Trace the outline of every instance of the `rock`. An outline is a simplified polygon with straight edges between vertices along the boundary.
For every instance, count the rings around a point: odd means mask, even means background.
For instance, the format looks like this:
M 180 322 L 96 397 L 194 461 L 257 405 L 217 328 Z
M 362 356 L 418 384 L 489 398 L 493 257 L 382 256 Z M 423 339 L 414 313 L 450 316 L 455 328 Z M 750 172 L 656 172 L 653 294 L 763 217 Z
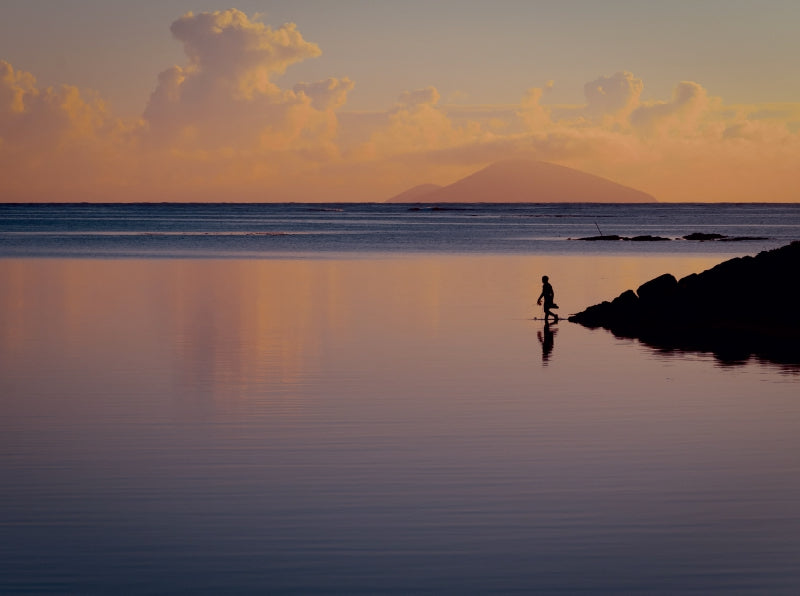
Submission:
M 588 241 L 618 241 L 622 240 L 627 241 L 645 242 L 656 241 L 668 241 L 671 239 L 662 237 L 649 235 L 640 235 L 633 237 L 627 237 L 614 234 L 615 235 L 604 235 L 587 237 L 577 238 L 577 240 Z
M 636 292 L 628 290 L 612 301 L 592 306 L 580 313 L 569 317 L 570 321 L 590 327 L 603 327 L 620 336 L 637 338 L 650 345 L 664 349 L 711 351 L 725 361 L 742 361 L 753 355 L 772 361 L 800 367 L 800 285 L 795 280 L 800 267 L 800 240 L 779 249 L 763 252 L 754 257 L 749 256 L 731 259 L 699 274 L 692 274 L 678 281 L 670 274 L 664 274 L 641 285 Z
M 601 235 L 597 236 L 578 238 L 578 240 L 587 241 L 617 241 L 625 239 L 618 235 Z
M 769 240 L 769 237 L 751 236 L 738 236 L 734 237 L 725 237 L 718 240 L 721 242 L 731 242 L 754 241 L 760 241 Z
M 721 234 L 713 233 L 699 233 L 699 232 L 683 236 L 682 239 L 693 241 L 710 241 L 729 242 L 758 241 L 769 240 L 765 237 L 749 236 L 743 236 L 729 237 Z M 645 235 L 638 235 L 633 237 L 621 236 L 614 234 L 578 238 L 575 240 L 590 241 L 618 241 L 651 242 L 670 241 L 673 239 L 659 236 Z
M 636 294 L 642 301 L 648 304 L 656 304 L 661 305 L 672 299 L 679 288 L 677 279 L 672 274 L 664 274 L 643 284 L 637 289 Z
M 700 241 L 717 240 L 723 239 L 726 237 L 724 235 L 716 233 L 703 233 L 698 232 L 683 236 L 683 239 Z
M 640 298 L 631 290 L 627 290 L 611 302 L 611 305 L 615 311 L 622 315 L 630 311 L 639 307 Z
M 769 240 L 765 237 L 753 236 L 742 236 L 730 237 L 716 233 L 703 233 L 698 232 L 683 236 L 683 239 L 695 241 L 711 241 L 730 242 L 753 241 L 758 241 Z
M 669 241 L 672 239 L 658 236 L 646 235 L 640 235 L 632 237 L 629 238 L 625 238 L 625 240 L 640 242 L 667 241 Z

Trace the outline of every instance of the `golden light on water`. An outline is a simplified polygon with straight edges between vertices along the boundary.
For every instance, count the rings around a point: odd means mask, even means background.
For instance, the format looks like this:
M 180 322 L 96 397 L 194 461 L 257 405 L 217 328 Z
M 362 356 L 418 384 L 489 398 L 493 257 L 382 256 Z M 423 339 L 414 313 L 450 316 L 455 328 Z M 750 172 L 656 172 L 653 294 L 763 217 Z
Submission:
M 24 351 L 30 338 L 46 338 L 53 350 L 82 350 L 83 367 L 93 369 L 135 365 L 141 359 L 172 361 L 173 374 L 212 381 L 206 389 L 219 398 L 247 394 L 239 379 L 278 381 L 290 389 L 311 371 L 340 362 L 353 366 L 355 360 L 363 360 L 365 372 L 379 360 L 382 366 L 401 366 L 423 355 L 430 360 L 471 367 L 461 350 L 477 358 L 481 352 L 522 349 L 501 344 L 527 335 L 500 331 L 509 326 L 517 331 L 541 311 L 535 304 L 542 274 L 550 275 L 562 317 L 609 298 L 667 271 L 679 277 L 715 265 L 719 258 L 541 257 L 429 256 L 329 259 L 109 261 L 81 260 L 62 261 L 34 260 L 0 262 L 6 290 L 0 295 L 6 353 Z M 451 341 L 459 350 L 449 352 L 435 347 Z

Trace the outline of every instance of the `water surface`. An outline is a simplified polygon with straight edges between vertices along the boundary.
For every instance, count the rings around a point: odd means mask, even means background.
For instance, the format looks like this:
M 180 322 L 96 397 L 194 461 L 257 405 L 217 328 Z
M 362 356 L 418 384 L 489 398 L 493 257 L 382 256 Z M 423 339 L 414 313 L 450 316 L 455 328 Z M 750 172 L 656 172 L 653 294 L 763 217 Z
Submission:
M 373 204 L 0 204 L 0 256 L 195 258 L 248 258 L 314 256 L 342 253 L 599 254 L 669 254 L 742 255 L 775 248 L 800 238 L 800 204 L 477 204 L 415 205 Z M 667 239 L 661 242 L 583 242 L 577 239 L 599 235 L 633 237 L 650 235 Z M 733 242 L 700 242 L 683 240 L 684 236 L 697 232 L 721 234 Z
M 679 276 L 711 267 L 725 258 L 718 254 L 406 254 L 394 252 L 268 258 L 180 259 L 0 258 L 0 467 L 0 593 L 190 593 L 194 594 L 319 593 L 711 593 L 796 594 L 800 588 L 800 406 L 797 369 L 753 361 L 733 367 L 700 353 L 659 353 L 637 343 L 563 322 L 545 329 L 535 305 L 541 274 L 550 275 L 562 313 L 574 312 L 667 271 Z

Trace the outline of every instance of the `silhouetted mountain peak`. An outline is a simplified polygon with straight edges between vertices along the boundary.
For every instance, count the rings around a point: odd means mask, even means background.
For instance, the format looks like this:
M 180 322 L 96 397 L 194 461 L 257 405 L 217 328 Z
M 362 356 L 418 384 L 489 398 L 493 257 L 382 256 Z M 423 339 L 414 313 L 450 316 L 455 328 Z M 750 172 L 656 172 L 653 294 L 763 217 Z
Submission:
M 416 187 L 392 198 L 387 202 L 418 202 L 433 203 L 456 202 L 576 202 L 633 203 L 656 202 L 655 198 L 646 193 L 576 169 L 545 162 L 522 159 L 509 159 L 496 162 L 445 187 L 407 194 L 421 187 Z

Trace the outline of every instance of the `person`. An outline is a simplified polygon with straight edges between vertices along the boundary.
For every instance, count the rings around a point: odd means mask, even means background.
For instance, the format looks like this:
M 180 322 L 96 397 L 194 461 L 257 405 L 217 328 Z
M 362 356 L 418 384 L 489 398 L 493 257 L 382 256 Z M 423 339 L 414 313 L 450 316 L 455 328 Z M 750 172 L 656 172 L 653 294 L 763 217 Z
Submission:
M 544 319 L 546 323 L 551 314 L 554 318 L 554 322 L 558 322 L 558 315 L 550 310 L 559 308 L 554 302 L 554 291 L 551 284 L 549 282 L 549 277 L 545 275 L 542 278 L 542 291 L 537 300 L 537 305 L 541 305 L 544 300 L 544 311 L 545 315 Z

